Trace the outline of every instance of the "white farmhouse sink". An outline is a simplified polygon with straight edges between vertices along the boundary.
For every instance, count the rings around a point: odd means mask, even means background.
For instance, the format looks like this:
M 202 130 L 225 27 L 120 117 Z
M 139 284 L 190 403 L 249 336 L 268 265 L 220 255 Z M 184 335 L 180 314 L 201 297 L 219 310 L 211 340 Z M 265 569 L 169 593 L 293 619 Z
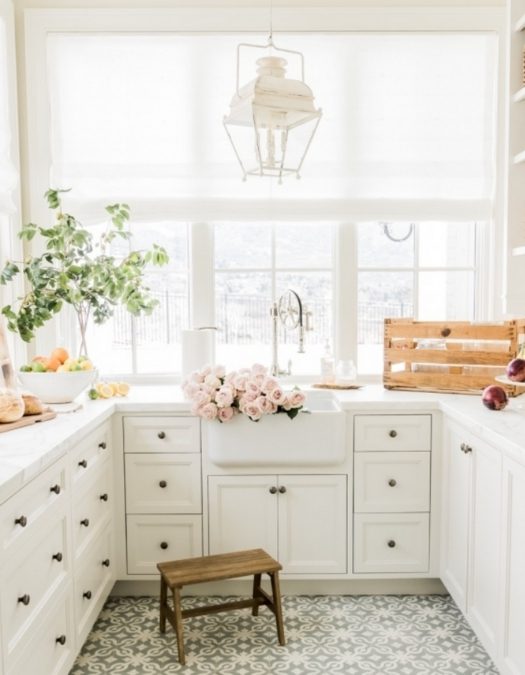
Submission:
M 203 422 L 204 441 L 210 461 L 219 466 L 246 466 L 250 465 L 265 466 L 269 465 L 288 466 L 321 466 L 342 463 L 345 458 L 345 415 L 331 392 L 308 392 L 306 405 L 292 421 L 283 413 L 264 416 L 259 422 L 254 422 L 244 415 L 238 415 L 230 423 Z

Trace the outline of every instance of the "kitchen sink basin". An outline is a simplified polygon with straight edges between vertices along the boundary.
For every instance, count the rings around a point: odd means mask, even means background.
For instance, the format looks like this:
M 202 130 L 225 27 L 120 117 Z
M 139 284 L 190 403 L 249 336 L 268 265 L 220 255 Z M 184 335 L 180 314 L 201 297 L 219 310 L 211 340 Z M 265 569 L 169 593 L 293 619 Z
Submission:
M 263 416 L 258 422 L 254 422 L 244 415 L 238 415 L 231 422 L 222 424 L 215 420 L 203 423 L 204 441 L 210 461 L 219 466 L 235 466 L 239 467 L 251 465 L 264 466 L 322 466 L 343 463 L 346 454 L 345 441 L 345 415 L 331 392 L 315 391 L 308 392 L 305 406 L 293 420 L 283 413 Z

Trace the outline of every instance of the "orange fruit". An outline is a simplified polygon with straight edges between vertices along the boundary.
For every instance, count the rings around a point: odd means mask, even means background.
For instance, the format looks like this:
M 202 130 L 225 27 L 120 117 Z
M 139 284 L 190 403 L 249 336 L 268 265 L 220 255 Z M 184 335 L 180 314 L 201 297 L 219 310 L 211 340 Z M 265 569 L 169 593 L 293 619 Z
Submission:
M 39 362 L 45 365 L 47 364 L 48 358 L 44 356 L 37 356 L 32 359 L 32 362 Z
M 65 348 L 61 347 L 56 347 L 51 353 L 51 357 L 56 359 L 62 364 L 69 358 L 69 354 L 67 350 Z
M 46 367 L 48 371 L 52 371 L 54 372 L 62 365 L 59 359 L 55 357 L 52 355 L 47 361 Z

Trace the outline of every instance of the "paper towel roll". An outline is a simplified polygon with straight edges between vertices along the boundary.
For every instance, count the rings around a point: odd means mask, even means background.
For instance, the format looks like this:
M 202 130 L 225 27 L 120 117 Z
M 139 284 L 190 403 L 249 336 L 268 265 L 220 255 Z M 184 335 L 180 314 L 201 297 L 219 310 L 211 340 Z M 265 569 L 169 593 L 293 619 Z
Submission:
M 213 365 L 215 361 L 215 330 L 211 329 L 182 330 L 182 366 L 181 370 L 183 380 L 190 373 L 196 370 L 200 370 L 204 365 Z

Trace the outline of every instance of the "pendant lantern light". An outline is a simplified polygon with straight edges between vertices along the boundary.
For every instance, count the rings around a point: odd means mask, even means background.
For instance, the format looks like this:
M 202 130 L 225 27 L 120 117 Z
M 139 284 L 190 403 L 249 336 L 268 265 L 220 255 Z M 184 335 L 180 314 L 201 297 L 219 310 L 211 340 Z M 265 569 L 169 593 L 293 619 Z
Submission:
M 223 123 L 241 168 L 244 181 L 248 175 L 277 177 L 280 184 L 284 175 L 295 175 L 298 179 L 305 158 L 322 115 L 321 109 L 316 109 L 312 91 L 304 80 L 304 58 L 301 52 L 275 47 L 271 32 L 266 45 L 242 43 L 237 46 L 237 68 L 236 91 L 231 101 L 229 114 L 224 117 Z M 267 49 L 271 53 L 258 59 L 256 77 L 242 87 L 239 82 L 241 48 Z M 286 77 L 287 60 L 275 52 L 295 55 L 300 59 L 301 80 Z

